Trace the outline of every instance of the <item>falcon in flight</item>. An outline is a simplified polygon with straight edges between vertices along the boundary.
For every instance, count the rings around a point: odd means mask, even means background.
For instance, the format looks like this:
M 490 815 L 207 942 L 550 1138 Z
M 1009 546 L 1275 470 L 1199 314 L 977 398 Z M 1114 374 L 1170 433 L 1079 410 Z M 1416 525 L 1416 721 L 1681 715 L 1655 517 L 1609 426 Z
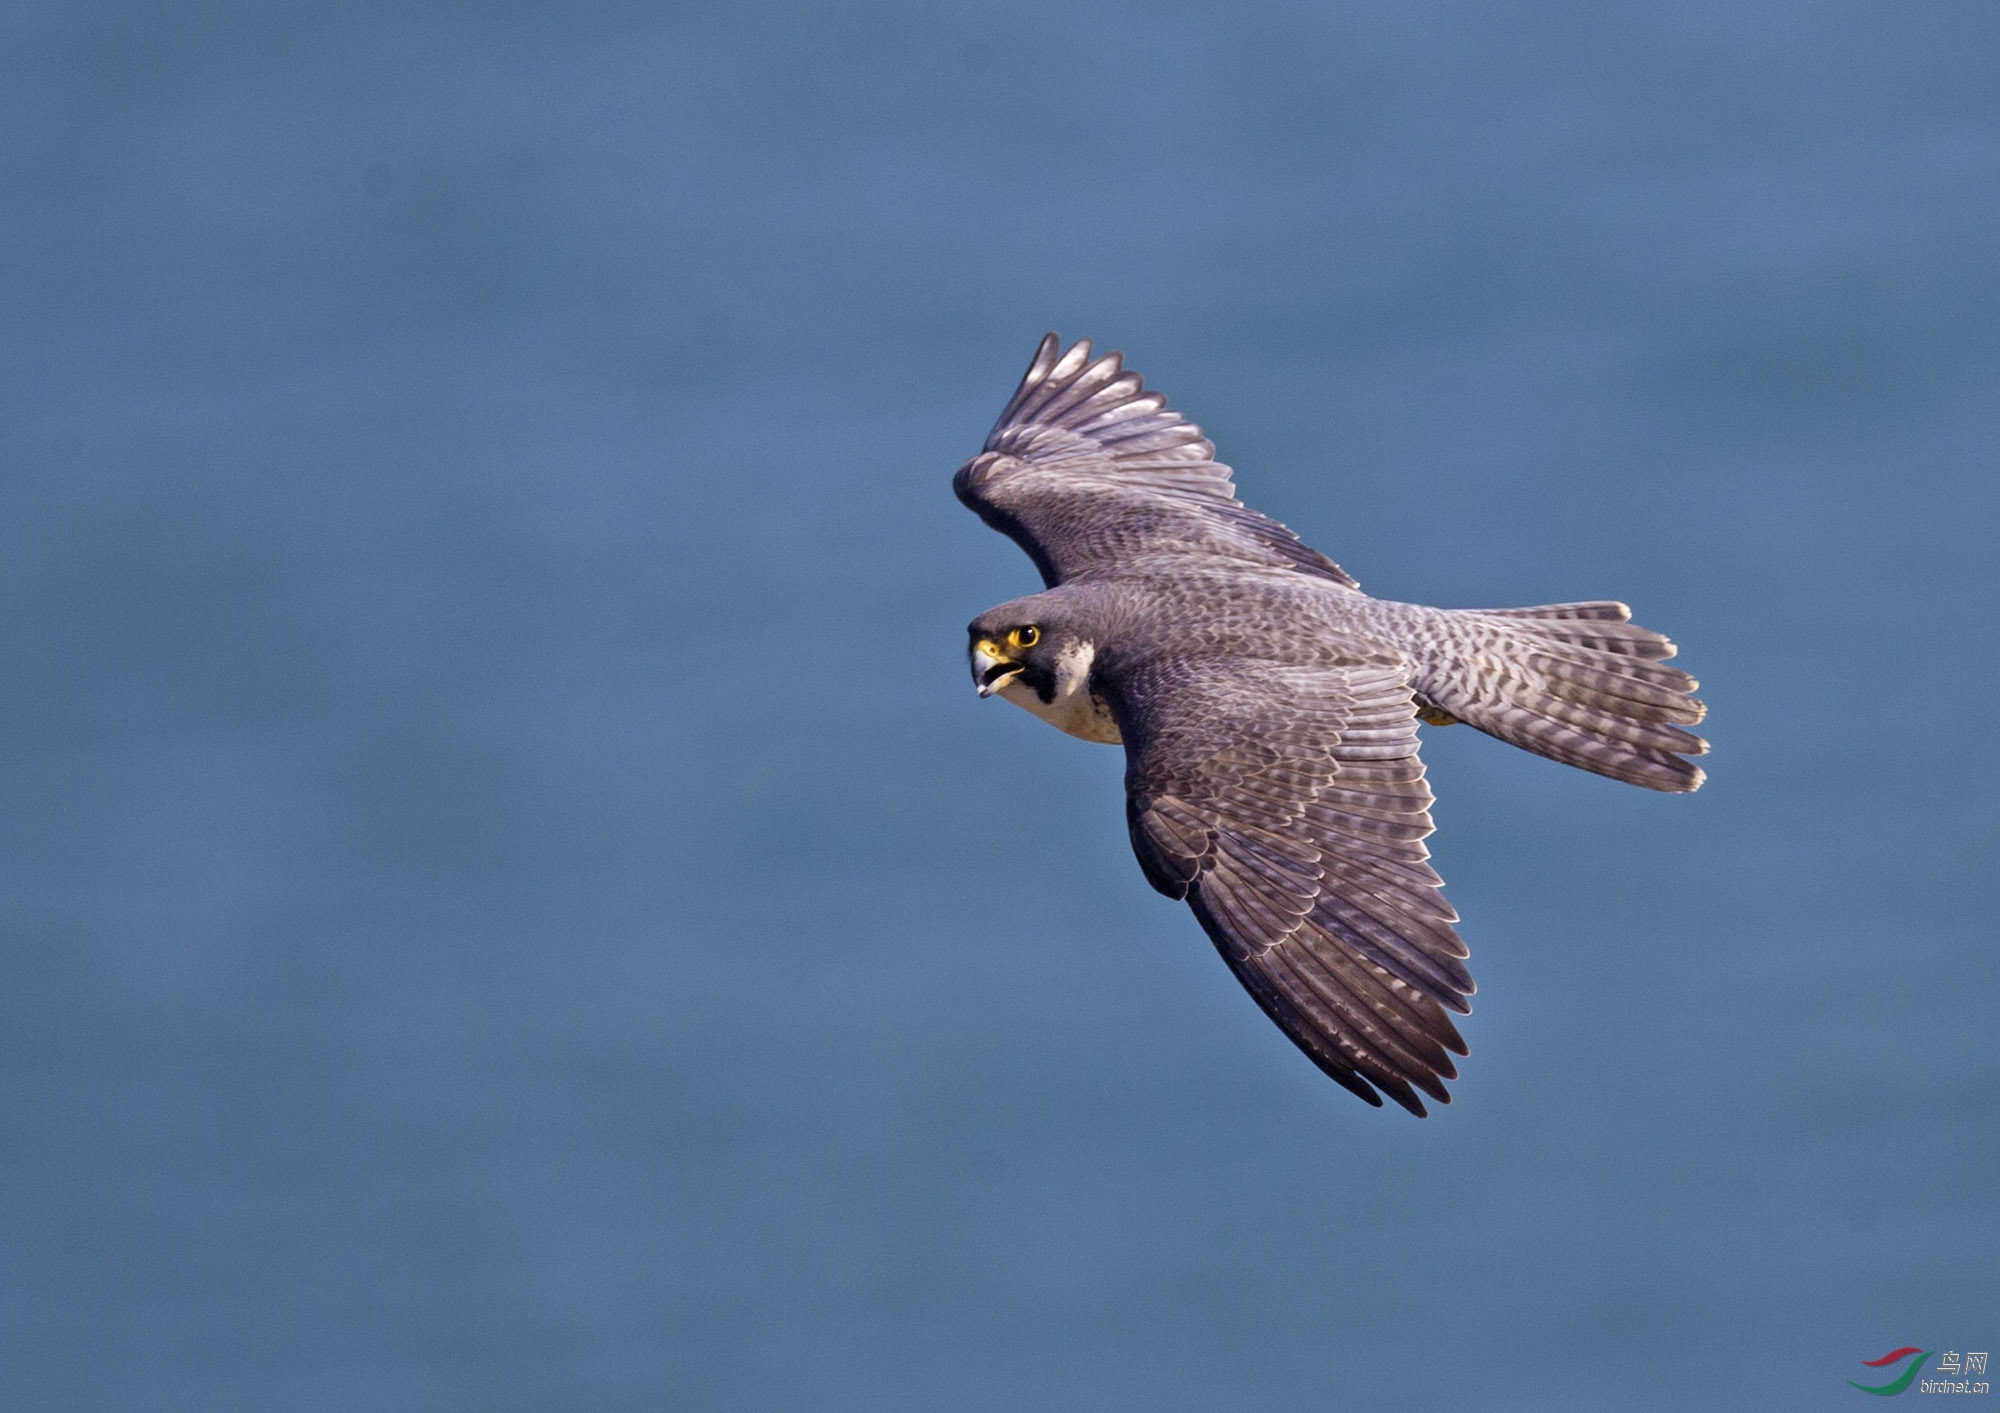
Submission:
M 1088 340 L 1065 350 L 1048 334 L 980 452 L 953 479 L 960 500 L 1028 552 L 1048 588 L 985 612 L 969 625 L 971 671 L 980 696 L 1001 695 L 1075 737 L 1125 747 L 1128 831 L 1144 875 L 1159 892 L 1187 902 L 1235 975 L 1283 1032 L 1337 1083 L 1378 1108 L 1384 1094 L 1420 1117 L 1426 1096 L 1445 1104 L 1465 1045 L 1451 1019 L 1475 988 L 1424 840 L 1433 830 L 1416 723 L 1464 724 L 1558 761 L 1665 793 L 1697 790 L 1706 742 L 1682 728 L 1705 715 L 1667 637 L 1632 624 L 1625 604 L 1605 601 L 1492 610 L 1442 609 L 1371 598 L 1335 563 L 1239 501 L 1212 444 L 1112 353 L 1093 359 Z

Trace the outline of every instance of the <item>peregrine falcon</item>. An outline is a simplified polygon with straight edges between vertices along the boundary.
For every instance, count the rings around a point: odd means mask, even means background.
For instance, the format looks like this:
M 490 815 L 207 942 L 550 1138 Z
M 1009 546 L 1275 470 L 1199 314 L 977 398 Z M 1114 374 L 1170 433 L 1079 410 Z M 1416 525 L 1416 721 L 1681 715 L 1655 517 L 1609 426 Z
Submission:
M 953 478 L 958 498 L 1030 555 L 1047 589 L 984 612 L 968 626 L 971 670 L 979 696 L 999 695 L 1082 740 L 1125 746 L 1128 832 L 1145 877 L 1161 894 L 1185 900 L 1238 979 L 1281 1030 L 1334 1081 L 1377 1108 L 1384 1094 L 1423 1117 L 1423 1094 L 1443 1104 L 1466 1047 L 1448 1012 L 1469 1013 L 1467 955 L 1423 841 L 1433 830 L 1416 723 L 1463 723 L 1545 757 L 1658 791 L 1697 790 L 1706 741 L 1680 728 L 1704 717 L 1692 677 L 1663 663 L 1677 651 L 1667 637 L 1631 623 L 1624 603 L 1599 601 L 1504 609 L 1441 609 L 1377 599 L 1284 526 L 1245 507 L 1209 441 L 1112 353 L 1093 359 L 1087 339 L 1065 350 L 1048 334 L 982 448 Z

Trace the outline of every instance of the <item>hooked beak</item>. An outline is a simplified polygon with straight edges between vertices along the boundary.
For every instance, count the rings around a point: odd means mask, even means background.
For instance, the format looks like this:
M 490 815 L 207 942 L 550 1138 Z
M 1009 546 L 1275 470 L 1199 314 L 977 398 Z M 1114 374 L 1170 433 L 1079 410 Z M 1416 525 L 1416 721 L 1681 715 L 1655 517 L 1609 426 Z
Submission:
M 998 644 L 989 639 L 982 639 L 972 646 L 971 653 L 971 668 L 978 695 L 983 698 L 993 695 L 1025 670 L 1023 665 L 1007 659 Z

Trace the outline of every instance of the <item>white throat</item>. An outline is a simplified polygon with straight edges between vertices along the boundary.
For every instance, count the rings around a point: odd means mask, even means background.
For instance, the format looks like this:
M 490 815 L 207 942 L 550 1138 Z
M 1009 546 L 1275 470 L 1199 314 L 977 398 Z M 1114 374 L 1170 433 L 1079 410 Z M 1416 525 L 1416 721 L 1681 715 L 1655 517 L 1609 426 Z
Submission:
M 1123 741 L 1115 720 L 1106 703 L 1089 688 L 1089 676 L 1094 657 L 1094 645 L 1081 643 L 1064 650 L 1056 659 L 1054 700 L 1044 703 L 1036 691 L 1017 676 L 1000 688 L 998 694 L 1068 734 L 1096 743 L 1119 744 Z

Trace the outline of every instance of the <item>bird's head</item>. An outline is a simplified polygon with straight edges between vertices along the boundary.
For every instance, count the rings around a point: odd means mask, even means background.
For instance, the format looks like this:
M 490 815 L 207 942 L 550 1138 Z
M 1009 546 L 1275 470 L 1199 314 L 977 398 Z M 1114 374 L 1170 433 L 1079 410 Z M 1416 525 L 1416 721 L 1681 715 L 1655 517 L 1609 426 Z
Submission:
M 1053 624 L 1043 623 L 1005 606 L 985 614 L 968 626 L 969 655 L 974 682 L 980 696 L 990 696 L 1014 688 L 1027 688 L 1043 703 L 1052 702 L 1057 692 L 1060 665 L 1066 651 L 1076 646 L 1075 635 Z
M 1093 686 L 1093 669 L 1098 660 L 1096 640 L 1104 624 L 1062 588 L 993 608 L 970 623 L 968 648 L 973 681 L 981 697 L 998 695 L 1068 733 L 1093 742 L 1116 743 L 1122 739 L 1109 705 Z

